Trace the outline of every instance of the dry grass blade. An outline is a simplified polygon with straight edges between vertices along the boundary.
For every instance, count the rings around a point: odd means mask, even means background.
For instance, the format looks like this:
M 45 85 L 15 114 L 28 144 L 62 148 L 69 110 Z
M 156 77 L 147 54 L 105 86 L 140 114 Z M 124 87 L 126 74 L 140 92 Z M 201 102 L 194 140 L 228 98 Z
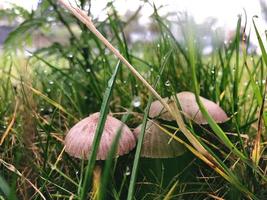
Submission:
M 17 115 L 18 101 L 16 101 L 14 112 L 10 123 L 9 124 L 0 141 L 0 146 L 2 145 L 5 139 L 9 133 L 15 121 L 16 115 Z
M 253 162 L 257 165 L 258 165 L 260 158 L 261 146 L 260 146 L 262 131 L 262 120 L 264 109 L 265 100 L 266 92 L 266 83 L 265 85 L 265 90 L 262 100 L 262 102 L 259 115 L 258 124 L 258 128 L 256 137 L 254 141 L 254 146 L 251 154 L 251 158 Z
M 120 53 L 96 28 L 92 22 L 90 17 L 83 11 L 77 7 L 72 6 L 72 5 L 64 0 L 59 0 L 60 3 L 66 7 L 69 11 L 88 27 L 88 29 L 94 33 L 115 55 L 120 59 L 137 78 L 144 84 L 147 88 L 161 103 L 166 109 L 176 120 L 180 129 L 185 135 L 193 146 L 200 152 L 204 155 L 209 157 L 213 162 L 215 160 L 214 159 L 201 144 L 190 132 L 186 127 L 183 121 L 179 110 L 177 109 L 176 108 L 174 112 L 170 107 L 164 100 L 154 89 L 140 74 Z M 175 104 L 174 107 L 178 107 Z
M 41 198 L 45 200 L 46 199 L 45 197 L 35 185 L 28 179 L 21 174 L 13 165 L 8 163 L 1 159 L 0 158 L 0 163 L 2 163 L 7 169 L 16 174 L 30 184 L 34 189 L 41 197 Z

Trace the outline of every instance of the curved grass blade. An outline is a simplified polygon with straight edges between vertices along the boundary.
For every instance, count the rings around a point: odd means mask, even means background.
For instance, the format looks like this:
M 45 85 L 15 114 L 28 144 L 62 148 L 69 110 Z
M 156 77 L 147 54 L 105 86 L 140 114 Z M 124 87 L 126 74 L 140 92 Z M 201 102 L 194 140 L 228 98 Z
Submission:
M 198 105 L 201 112 L 208 122 L 208 123 L 214 132 L 219 138 L 226 146 L 229 149 L 245 163 L 251 168 L 257 172 L 265 181 L 267 181 L 267 177 L 265 177 L 261 171 L 252 163 L 250 159 L 237 148 L 231 141 L 220 127 L 209 114 L 203 104 L 200 100 L 199 93 L 199 86 L 197 81 L 196 72 L 196 60 L 195 49 L 193 41 L 194 35 L 192 31 L 190 31 L 189 36 L 189 41 L 188 39 L 189 45 L 189 55 L 192 71 L 192 75 L 195 92 L 195 97 Z
M 195 93 L 195 97 L 200 110 L 203 115 L 206 119 L 208 123 L 211 127 L 217 136 L 222 140 L 225 145 L 243 160 L 249 161 L 248 160 L 248 159 L 243 153 L 239 151 L 229 139 L 224 132 L 217 124 L 214 120 L 209 114 L 201 101 L 199 95 L 200 95 L 199 86 L 197 81 L 196 70 L 196 57 L 194 41 L 194 34 L 192 30 L 189 30 L 188 36 L 188 40 L 189 58 L 192 72 L 192 76 Z

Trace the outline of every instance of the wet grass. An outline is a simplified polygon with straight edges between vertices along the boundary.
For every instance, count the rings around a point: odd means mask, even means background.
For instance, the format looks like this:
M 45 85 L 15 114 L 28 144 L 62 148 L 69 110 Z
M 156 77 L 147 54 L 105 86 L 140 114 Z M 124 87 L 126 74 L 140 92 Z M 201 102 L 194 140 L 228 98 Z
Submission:
M 226 44 L 222 42 L 208 55 L 203 55 L 197 35 L 194 31 L 194 22 L 188 18 L 177 18 L 177 22 L 185 34 L 183 40 L 176 40 L 170 29 L 168 19 L 158 15 L 158 11 L 155 7 L 152 18 L 160 36 L 153 42 L 139 42 L 132 44 L 128 42 L 124 30 L 129 25 L 119 17 L 111 4 L 107 5 L 111 11 L 107 20 L 102 22 L 95 22 L 97 28 L 139 72 L 163 98 L 181 91 L 191 91 L 216 102 L 224 109 L 231 119 L 224 124 L 216 124 L 208 115 L 199 101 L 201 111 L 208 121 L 210 125 L 201 126 L 176 116 L 178 120 L 169 125 L 173 129 L 167 129 L 162 125 L 166 134 L 179 133 L 172 137 L 187 148 L 186 152 L 177 158 L 161 159 L 140 158 L 141 139 L 135 149 L 127 155 L 112 159 L 112 151 L 108 161 L 95 161 L 96 150 L 92 153 L 88 162 L 73 158 L 64 152 L 64 138 L 67 131 L 79 120 L 92 113 L 102 110 L 99 126 L 99 136 L 108 111 L 118 119 L 123 119 L 132 130 L 140 124 L 146 125 L 148 107 L 153 98 L 149 91 L 123 64 L 119 67 L 117 59 L 92 32 L 53 1 L 47 0 L 32 16 L 24 14 L 25 22 L 11 34 L 6 43 L 4 54 L 1 59 L 0 82 L 0 196 L 4 199 L 87 199 L 94 196 L 101 199 L 210 199 L 218 198 L 231 199 L 266 199 L 266 163 L 265 159 L 266 133 L 266 113 L 264 107 L 267 57 L 263 44 L 265 39 L 258 35 L 262 56 L 248 53 L 249 45 L 244 44 L 250 39 L 242 40 L 241 17 L 237 20 L 236 35 L 232 41 Z M 30 57 L 19 56 L 14 50 L 14 41 L 25 37 L 37 24 L 53 30 L 51 19 L 42 17 L 47 12 L 69 32 L 69 40 L 67 44 L 54 43 L 48 47 L 32 52 Z M 98 182 L 92 180 L 95 163 L 105 168 Z M 73 31 L 70 24 L 80 31 L 80 35 Z M 95 137 L 95 147 L 98 146 L 99 137 Z M 187 139 L 185 132 L 195 140 Z M 253 31 L 257 31 L 256 24 Z M 203 148 L 206 153 L 200 152 Z

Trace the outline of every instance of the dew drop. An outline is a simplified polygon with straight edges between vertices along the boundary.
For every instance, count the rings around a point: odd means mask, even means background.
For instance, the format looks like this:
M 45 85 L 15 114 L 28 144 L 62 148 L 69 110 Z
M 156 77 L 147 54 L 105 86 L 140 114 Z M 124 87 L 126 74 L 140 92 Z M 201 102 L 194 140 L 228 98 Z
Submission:
M 83 98 L 86 100 L 87 98 L 88 100 L 88 96 L 85 95 Z
M 53 109 L 51 107 L 47 110 L 51 113 L 53 112 Z
M 160 48 L 160 44 L 158 42 L 157 47 Z
M 91 71 L 90 67 L 89 69 L 88 67 L 86 70 L 87 73 L 90 73 Z
M 66 56 L 69 58 L 72 58 L 73 56 L 74 55 L 70 53 Z
M 141 104 L 141 98 L 138 96 L 134 96 L 132 103 L 133 106 L 135 107 L 139 107 Z
M 50 90 L 52 89 L 48 88 L 45 90 L 49 93 L 52 91 Z
M 169 80 L 168 79 L 165 83 L 165 86 L 169 87 L 171 84 Z
M 49 84 L 52 85 L 54 84 L 54 81 L 49 81 Z
M 128 176 L 131 174 L 130 169 L 127 165 L 125 175 Z

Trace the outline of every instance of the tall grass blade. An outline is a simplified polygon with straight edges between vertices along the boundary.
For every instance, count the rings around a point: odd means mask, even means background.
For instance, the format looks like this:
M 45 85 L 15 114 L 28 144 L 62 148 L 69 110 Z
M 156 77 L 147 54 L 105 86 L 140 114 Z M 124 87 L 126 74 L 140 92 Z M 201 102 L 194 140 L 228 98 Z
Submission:
M 92 150 L 89 155 L 88 160 L 88 162 L 84 176 L 84 181 L 82 184 L 82 186 L 80 198 L 81 200 L 85 200 L 87 198 L 87 194 L 89 187 L 92 174 L 95 165 L 97 153 L 101 138 L 104 127 L 108 112 L 109 106 L 109 104 L 111 97 L 116 78 L 120 67 L 120 62 L 118 62 L 116 67 L 112 76 L 108 82 L 108 85 L 106 89 L 101 107 L 99 120 L 97 126 L 92 146 Z
M 263 42 L 256 26 L 254 19 L 251 21 L 253 21 L 253 25 L 256 32 L 257 37 L 259 44 L 262 54 L 262 57 L 266 66 L 267 66 L 267 53 L 263 44 Z M 265 110 L 263 114 L 264 124 L 266 128 L 267 126 L 267 118 L 266 111 Z M 262 101 L 257 102 L 259 103 L 258 105 L 260 106 Z M 262 99 L 262 96 L 261 97 Z
M 132 172 L 131 171 L 131 176 L 129 186 L 127 197 L 127 200 L 132 200 L 134 196 L 135 185 L 138 171 L 138 168 L 140 157 L 143 141 L 145 133 L 147 122 L 149 110 L 154 96 L 150 95 L 149 98 L 146 108 L 144 112 L 144 115 L 142 123 L 141 131 L 138 137 L 138 141 L 136 150 L 135 155 Z M 166 56 L 165 63 L 163 63 L 162 67 L 159 73 L 159 75 L 154 85 L 154 88 L 156 88 L 159 80 L 160 80 L 160 76 L 161 77 L 166 65 L 166 63 L 172 52 L 171 50 Z

